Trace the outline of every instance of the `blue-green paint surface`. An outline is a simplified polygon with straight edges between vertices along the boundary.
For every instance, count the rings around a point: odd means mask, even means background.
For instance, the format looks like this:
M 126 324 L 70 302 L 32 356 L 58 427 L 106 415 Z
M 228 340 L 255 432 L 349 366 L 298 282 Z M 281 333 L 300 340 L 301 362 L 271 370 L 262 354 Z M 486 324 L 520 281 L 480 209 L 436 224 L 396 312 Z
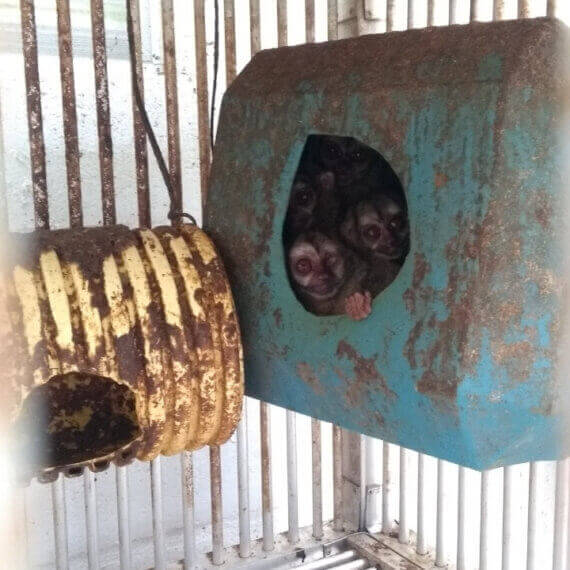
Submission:
M 278 91 L 269 81 L 265 97 L 256 70 L 276 54 L 259 54 L 224 97 L 205 222 L 228 265 L 244 339 L 247 394 L 355 430 L 479 469 L 523 461 L 558 457 L 566 450 L 559 437 L 563 416 L 556 403 L 560 391 L 558 357 L 565 311 L 566 205 L 561 179 L 561 151 L 557 131 L 561 113 L 560 93 L 539 74 L 519 69 L 514 50 L 509 51 L 491 23 L 488 42 L 478 37 L 483 27 L 465 27 L 466 39 L 455 29 L 439 48 L 432 41 L 417 50 L 417 61 L 411 68 L 421 88 L 409 77 L 374 86 L 346 62 L 338 65 L 339 84 L 299 71 L 299 80 Z M 372 316 L 358 324 L 345 317 L 317 317 L 305 311 L 294 296 L 287 281 L 281 235 L 291 183 L 308 134 L 327 133 L 353 136 L 378 150 L 392 165 L 407 192 L 412 248 L 396 280 L 374 300 Z M 518 42 L 535 42 L 538 33 L 556 43 L 559 28 L 542 22 Z M 461 52 L 473 46 L 481 45 L 479 56 Z M 311 55 L 326 58 L 326 46 Z M 393 41 L 405 42 L 405 33 Z M 543 50 L 554 49 L 546 41 Z

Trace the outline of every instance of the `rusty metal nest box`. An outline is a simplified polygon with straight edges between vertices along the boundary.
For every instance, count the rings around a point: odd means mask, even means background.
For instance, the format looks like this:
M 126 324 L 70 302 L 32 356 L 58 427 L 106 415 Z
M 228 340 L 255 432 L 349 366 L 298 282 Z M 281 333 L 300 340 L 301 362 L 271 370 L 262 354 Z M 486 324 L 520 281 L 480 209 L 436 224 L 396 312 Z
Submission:
M 23 470 L 19 477 L 27 481 L 36 474 L 41 481 L 53 480 L 61 470 L 68 474 L 79 474 L 85 465 L 96 471 L 106 467 L 111 460 L 120 465 L 136 459 L 149 460 L 162 453 L 167 455 L 227 441 L 240 418 L 243 390 L 241 339 L 231 293 L 220 259 L 206 234 L 191 224 L 172 227 L 132 230 L 122 226 L 12 234 L 7 243 L 1 307 L 9 312 L 1 315 L 2 401 L 5 407 L 12 452 L 16 454 Z
M 263 51 L 257 54 L 226 92 L 222 104 L 204 225 L 219 248 L 227 268 L 240 315 L 245 353 L 246 394 L 376 437 L 478 469 L 531 460 L 552 459 L 568 453 L 564 414 L 567 403 L 565 347 L 568 298 L 568 193 L 565 186 L 566 113 L 568 93 L 567 28 L 555 20 L 538 19 L 408 31 Z M 370 317 L 357 323 L 344 316 L 317 316 L 305 310 L 292 292 L 287 276 L 282 234 L 292 182 L 308 136 L 318 133 L 353 137 L 379 152 L 397 174 L 406 195 L 410 229 L 410 251 L 395 281 L 374 300 Z

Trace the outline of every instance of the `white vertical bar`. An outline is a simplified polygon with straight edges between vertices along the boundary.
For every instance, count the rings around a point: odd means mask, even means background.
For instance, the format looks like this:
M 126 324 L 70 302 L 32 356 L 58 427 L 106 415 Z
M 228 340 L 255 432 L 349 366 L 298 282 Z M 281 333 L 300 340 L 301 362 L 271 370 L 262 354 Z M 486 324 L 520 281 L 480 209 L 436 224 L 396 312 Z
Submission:
M 553 554 L 553 570 L 566 570 L 566 554 L 568 533 L 569 479 L 569 459 L 565 459 L 557 462 L 556 471 L 555 510 L 554 531 Z
M 399 501 L 399 542 L 405 544 L 409 544 L 409 531 L 407 511 L 408 485 L 407 482 L 408 471 L 407 473 L 407 451 L 404 447 L 400 447 L 400 478 Z
M 470 12 L 469 21 L 472 22 L 476 21 L 478 16 L 478 0 L 471 0 L 470 5 Z
M 413 28 L 414 20 L 414 0 L 408 0 L 407 11 L 407 28 L 409 29 Z
M 26 489 L 18 486 L 11 487 L 11 507 L 12 515 L 11 520 L 7 518 L 6 522 L 10 525 L 12 522 L 12 528 L 8 527 L 8 533 L 4 533 L 0 538 L 0 547 L 7 548 L 8 562 L 5 558 L 4 564 L 13 563 L 12 568 L 30 568 L 28 546 L 29 548 L 28 530 L 28 523 L 26 497 Z M 1 513 L 0 520 L 1 520 L 5 513 Z
M 58 570 L 66 570 L 69 568 L 68 557 L 68 542 L 66 512 L 65 481 L 63 476 L 59 475 L 57 479 L 51 484 L 53 517 L 55 541 L 56 566 Z
M 449 23 L 450 25 L 458 23 L 457 22 L 457 16 L 458 0 L 449 0 Z
M 340 427 L 333 425 L 332 431 L 333 445 L 333 490 L 334 518 L 333 527 L 335 531 L 341 531 L 343 526 L 341 510 L 342 512 L 342 432 Z
M 327 0 L 327 13 L 328 19 L 327 23 L 328 31 L 328 35 L 327 33 L 328 40 L 334 40 L 338 39 L 338 0 Z
M 394 22 L 395 4 L 395 0 L 386 0 L 386 32 L 390 32 L 393 30 Z
M 270 411 L 269 404 L 260 401 L 260 428 L 261 450 L 262 488 L 262 515 L 263 537 L 263 551 L 272 551 L 274 547 L 273 506 L 271 469 L 271 448 L 270 425 Z
M 249 470 L 248 447 L 247 414 L 247 402 L 244 401 L 242 416 L 237 429 L 237 447 L 238 469 L 238 490 L 239 512 L 239 528 L 240 540 L 239 553 L 241 558 L 247 558 L 251 555 L 250 544 L 250 518 L 249 495 Z
M 128 472 L 128 466 L 122 467 L 115 467 L 116 475 L 117 499 L 118 521 L 120 561 L 120 566 L 121 570 L 130 570 L 131 566 L 130 532 L 129 509 Z
M 382 520 L 382 514 L 380 502 L 382 497 L 380 493 L 382 486 L 382 442 L 375 438 L 367 436 L 365 437 L 366 448 L 365 458 L 366 464 L 366 521 L 365 528 L 370 532 L 377 532 L 381 530 Z
M 490 472 L 487 470 L 482 472 L 481 477 L 481 507 L 480 530 L 480 545 L 479 566 L 479 570 L 488 570 L 492 562 L 489 558 L 489 517 L 490 513 L 489 494 L 489 489 L 490 485 L 489 476 Z
M 529 476 L 529 496 L 528 519 L 527 554 L 527 570 L 540 570 L 538 563 L 538 555 L 540 547 L 538 540 L 539 507 L 538 500 L 538 490 L 539 480 L 536 462 L 531 462 Z
M 435 20 L 435 0 L 428 0 L 427 15 L 427 25 L 430 26 L 434 26 Z
M 446 565 L 447 555 L 445 536 L 446 520 L 445 513 L 446 485 L 447 483 L 445 463 L 442 459 L 438 459 L 437 464 L 437 507 L 436 530 L 436 557 L 435 566 L 441 567 Z
M 457 547 L 457 555 L 456 570 L 466 570 L 466 559 L 465 544 L 466 538 L 465 534 L 466 520 L 466 490 L 465 479 L 466 469 L 460 465 L 458 472 L 458 524 Z
M 494 0 L 493 3 L 493 20 L 499 20 L 503 19 L 504 15 L 504 6 L 505 0 Z
M 530 1 L 528 0 L 518 0 L 518 18 L 522 19 L 523 18 L 528 18 L 530 15 Z
M 360 463 L 360 468 L 359 470 L 360 478 L 359 491 L 360 489 L 359 512 L 359 516 L 358 531 L 365 531 L 366 521 L 366 501 L 367 483 L 366 460 L 366 436 L 361 434 L 359 437 L 359 443 L 360 451 L 359 455 Z
M 426 532 L 427 528 L 427 507 L 426 502 L 427 496 L 425 474 L 425 455 L 421 453 L 418 456 L 418 488 L 417 511 L 417 531 L 416 552 L 421 555 L 425 555 L 427 552 Z
M 512 518 L 513 500 L 512 493 L 514 474 L 514 466 L 506 466 L 503 470 L 503 522 L 502 545 L 502 570 L 511 570 L 511 564 Z
M 150 469 L 151 479 L 151 494 L 153 522 L 154 555 L 155 565 L 155 570 L 166 570 L 165 547 L 164 539 L 163 518 L 162 488 L 161 481 L 161 463 L 160 456 L 151 461 Z
M 95 570 L 99 568 L 98 538 L 99 534 L 98 530 L 96 490 L 95 477 L 93 473 L 90 469 L 85 469 L 83 474 L 84 484 L 84 489 L 86 516 L 86 532 L 87 544 L 88 564 L 89 570 Z
M 313 536 L 319 540 L 323 538 L 323 518 L 322 495 L 322 477 L 321 454 L 321 425 L 319 419 L 311 418 L 312 447 L 312 489 L 313 511 Z
M 221 472 L 221 455 L 219 446 L 210 446 L 210 477 L 211 499 L 212 533 L 212 558 L 213 564 L 217 566 L 224 564 L 223 535 L 223 516 L 222 495 Z
M 391 506 L 393 499 L 393 485 L 392 474 L 390 466 L 390 454 L 391 456 L 390 444 L 383 442 L 383 473 L 382 496 L 382 532 L 389 535 L 393 530 L 393 519 L 391 510 Z
M 194 502 L 193 460 L 192 453 L 185 451 L 180 455 L 181 461 L 182 487 L 183 511 L 183 530 L 184 552 L 184 566 L 186 570 L 193 568 L 195 559 Z
M 297 456 L 296 435 L 296 417 L 295 412 L 288 410 L 286 412 L 287 460 L 288 502 L 288 533 L 290 543 L 297 543 L 299 539 L 298 504 Z

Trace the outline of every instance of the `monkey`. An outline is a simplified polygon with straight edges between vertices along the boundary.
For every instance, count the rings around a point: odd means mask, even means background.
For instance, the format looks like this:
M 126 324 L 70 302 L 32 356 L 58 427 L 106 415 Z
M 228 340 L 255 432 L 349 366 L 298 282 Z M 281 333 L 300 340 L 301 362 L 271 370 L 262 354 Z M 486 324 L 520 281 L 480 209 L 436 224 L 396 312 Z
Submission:
M 337 199 L 340 210 L 345 210 L 374 194 L 384 194 L 405 208 L 406 201 L 398 178 L 385 159 L 375 150 L 351 137 L 347 137 L 328 135 L 313 135 L 308 138 L 301 160 L 301 164 L 304 170 L 311 173 L 322 171 L 330 171 L 334 174 Z
M 375 158 L 373 149 L 362 144 L 352 137 L 326 136 L 321 136 L 319 146 L 318 157 L 323 169 L 332 171 L 334 173 L 338 187 L 344 189 L 364 181 L 372 166 Z
M 348 210 L 345 217 L 340 226 L 340 236 L 347 246 L 351 247 L 373 266 L 380 262 L 390 262 L 400 267 L 409 249 L 409 224 L 405 210 L 395 201 L 386 195 L 378 194 L 360 202 Z
M 312 176 L 304 172 L 297 173 L 292 188 L 284 226 L 283 238 L 286 245 L 290 245 L 299 234 L 317 228 L 325 229 L 334 225 L 338 222 L 339 210 L 339 203 L 334 191 L 335 185 L 334 173 L 327 171 L 322 171 Z
M 372 292 L 363 289 L 362 284 L 370 273 L 370 268 L 365 262 L 342 245 L 340 241 L 321 232 L 315 231 L 303 233 L 297 237 L 287 253 L 289 274 L 293 289 L 300 301 L 307 310 L 318 315 L 336 315 L 345 314 L 357 321 L 365 318 L 371 313 Z

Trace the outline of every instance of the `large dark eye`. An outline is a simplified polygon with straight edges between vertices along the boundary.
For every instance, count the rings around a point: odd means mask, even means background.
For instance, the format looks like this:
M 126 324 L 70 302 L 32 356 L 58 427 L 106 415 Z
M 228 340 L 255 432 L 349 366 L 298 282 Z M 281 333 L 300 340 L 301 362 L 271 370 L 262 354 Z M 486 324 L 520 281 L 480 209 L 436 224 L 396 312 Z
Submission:
M 363 236 L 368 239 L 373 240 L 377 240 L 381 235 L 381 229 L 379 225 L 374 224 L 370 224 L 363 229 Z
M 306 275 L 312 271 L 312 264 L 309 258 L 301 258 L 296 262 L 295 267 L 297 272 L 302 275 Z
M 327 145 L 327 150 L 330 155 L 334 157 L 337 157 L 341 155 L 340 150 L 336 144 L 332 143 L 331 143 Z
M 308 205 L 312 202 L 313 198 L 313 192 L 309 190 L 304 190 L 302 191 L 301 191 L 296 194 L 295 201 L 298 206 L 304 207 Z
M 329 254 L 326 258 L 326 263 L 328 267 L 333 267 L 337 264 L 338 260 L 338 256 L 335 254 Z
M 390 220 L 389 225 L 390 227 L 395 230 L 399 230 L 403 228 L 405 222 L 402 216 L 395 216 Z

